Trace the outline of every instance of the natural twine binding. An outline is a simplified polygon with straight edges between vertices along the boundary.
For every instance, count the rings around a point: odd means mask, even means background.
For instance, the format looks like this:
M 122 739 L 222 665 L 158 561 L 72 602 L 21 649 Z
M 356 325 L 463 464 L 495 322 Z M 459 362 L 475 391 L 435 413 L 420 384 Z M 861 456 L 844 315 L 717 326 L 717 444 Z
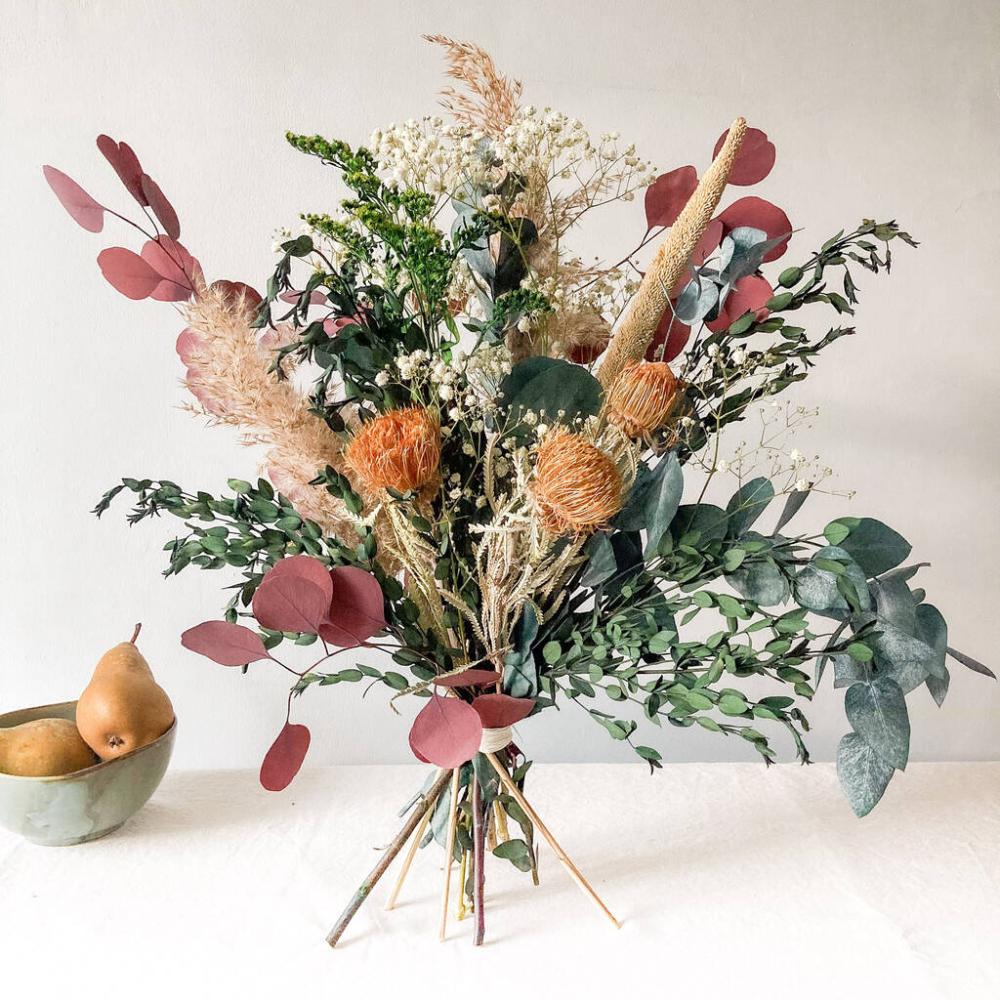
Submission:
M 729 130 L 726 139 L 718 155 L 700 180 L 696 189 L 673 225 L 646 272 L 629 310 L 615 334 L 598 374 L 599 380 L 606 390 L 612 386 L 628 363 L 642 360 L 668 304 L 670 293 L 684 273 L 691 256 L 715 212 L 747 129 L 747 122 L 742 118 L 736 118 Z
M 505 748 L 511 743 L 512 737 L 512 727 L 507 727 L 498 728 L 483 728 L 479 752 L 481 753 L 494 753 Z

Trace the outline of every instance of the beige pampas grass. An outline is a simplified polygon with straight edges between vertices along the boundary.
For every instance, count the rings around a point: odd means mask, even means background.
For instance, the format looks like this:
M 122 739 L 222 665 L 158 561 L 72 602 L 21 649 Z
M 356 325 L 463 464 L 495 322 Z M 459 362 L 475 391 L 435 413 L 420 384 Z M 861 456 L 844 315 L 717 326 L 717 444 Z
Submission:
M 599 378 L 605 389 L 612 387 L 623 370 L 630 362 L 641 361 L 667 305 L 670 293 L 684 273 L 691 256 L 717 207 L 747 129 L 747 122 L 739 117 L 733 123 L 721 150 L 701 179 L 696 189 L 673 225 L 646 272 L 629 310 L 615 334 L 599 372 Z
M 489 135 L 500 135 L 513 121 L 522 92 L 522 82 L 507 78 L 499 73 L 490 55 L 480 47 L 472 43 L 455 41 L 445 35 L 423 35 L 427 41 L 445 48 L 448 65 L 447 75 L 462 84 L 469 94 L 461 93 L 455 88 L 447 87 L 441 93 L 441 104 L 459 123 L 480 128 Z
M 350 538 L 353 533 L 346 509 L 323 488 L 308 485 L 326 466 L 343 467 L 343 444 L 322 420 L 309 411 L 307 400 L 287 381 L 280 381 L 269 369 L 270 353 L 258 343 L 257 332 L 249 326 L 251 315 L 244 302 L 219 289 L 204 288 L 182 311 L 193 337 L 184 358 L 188 366 L 187 386 L 204 404 L 203 412 L 216 422 L 246 429 L 245 444 L 264 444 L 268 449 L 264 465 L 280 490 L 287 495 L 301 515 L 340 537 Z

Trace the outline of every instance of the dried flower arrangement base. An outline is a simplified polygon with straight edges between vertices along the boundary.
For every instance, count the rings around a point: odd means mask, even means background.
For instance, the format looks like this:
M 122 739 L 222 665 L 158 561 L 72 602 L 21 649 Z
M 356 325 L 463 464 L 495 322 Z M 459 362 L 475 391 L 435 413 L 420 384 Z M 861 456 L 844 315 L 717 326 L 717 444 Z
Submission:
M 448 818 L 439 939 L 444 942 L 446 936 L 458 823 L 461 768 L 439 769 L 427 791 L 419 794 L 403 827 L 383 852 L 379 861 L 363 881 L 326 937 L 328 945 L 335 948 L 351 921 L 408 841 L 409 848 L 386 906 L 387 911 L 394 907 L 439 800 L 448 788 Z M 478 778 L 473 771 L 471 775 L 469 801 L 472 814 L 472 850 L 461 850 L 459 897 L 459 920 L 465 911 L 467 855 L 471 854 L 472 908 L 475 918 L 474 945 L 482 945 L 485 934 L 485 861 L 487 841 L 495 841 L 493 848 L 508 841 L 503 806 L 497 801 L 485 807 Z M 509 746 L 509 730 L 488 730 L 484 731 L 480 752 L 505 791 L 517 804 L 581 890 L 618 929 L 621 924 L 550 831 L 495 751 L 487 748 L 506 737 L 498 752 L 506 756 Z M 533 879 L 538 884 L 535 844 L 530 844 Z

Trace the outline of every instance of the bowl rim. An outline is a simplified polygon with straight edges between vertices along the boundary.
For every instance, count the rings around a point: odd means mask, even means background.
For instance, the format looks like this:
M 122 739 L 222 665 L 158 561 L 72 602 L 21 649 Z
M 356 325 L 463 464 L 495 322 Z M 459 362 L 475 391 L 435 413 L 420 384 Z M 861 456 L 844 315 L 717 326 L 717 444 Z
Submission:
M 28 782 L 53 782 L 70 780 L 89 775 L 100 770 L 111 766 L 149 750 L 172 737 L 177 728 L 177 718 L 176 713 L 170 727 L 160 736 L 151 742 L 112 759 L 100 761 L 88 767 L 61 775 L 32 776 L 28 775 L 14 775 L 0 772 L 0 780 L 9 779 Z M 9 715 L 38 711 L 48 709 L 57 709 L 78 705 L 78 699 L 62 702 L 16 709 L 0 714 L 0 728 L 13 728 L 3 725 L 3 720 Z

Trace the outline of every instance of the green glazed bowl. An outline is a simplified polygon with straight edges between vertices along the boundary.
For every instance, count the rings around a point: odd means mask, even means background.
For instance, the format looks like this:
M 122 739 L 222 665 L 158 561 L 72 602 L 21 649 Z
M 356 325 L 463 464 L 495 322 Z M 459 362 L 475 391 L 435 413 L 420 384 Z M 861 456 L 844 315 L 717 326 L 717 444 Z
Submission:
M 0 825 L 34 843 L 49 846 L 74 845 L 97 839 L 116 830 L 145 804 L 157 788 L 166 770 L 172 753 L 177 726 L 176 718 L 169 730 L 152 743 L 119 757 L 67 775 L 44 777 L 30 777 L 0 774 Z M 75 721 L 76 701 L 24 709 L 0 715 L 0 729 L 44 718 L 63 718 Z

